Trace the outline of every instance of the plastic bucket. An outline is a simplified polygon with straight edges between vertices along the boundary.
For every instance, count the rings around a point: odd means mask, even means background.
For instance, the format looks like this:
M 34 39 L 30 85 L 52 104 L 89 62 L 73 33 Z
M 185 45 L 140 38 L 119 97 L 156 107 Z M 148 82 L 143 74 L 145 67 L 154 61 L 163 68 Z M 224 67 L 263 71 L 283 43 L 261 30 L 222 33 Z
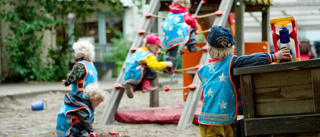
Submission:
M 44 105 L 45 107 L 45 102 L 42 100 L 38 100 L 40 101 L 36 101 L 31 103 L 32 109 L 33 110 L 37 110 L 35 111 L 39 110 L 43 110 L 45 108 Z

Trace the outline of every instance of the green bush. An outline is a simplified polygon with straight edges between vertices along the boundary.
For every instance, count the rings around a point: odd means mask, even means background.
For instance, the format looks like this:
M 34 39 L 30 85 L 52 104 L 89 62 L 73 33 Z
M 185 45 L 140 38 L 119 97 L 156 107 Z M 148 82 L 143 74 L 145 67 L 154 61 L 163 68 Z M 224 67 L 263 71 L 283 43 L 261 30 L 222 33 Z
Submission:
M 119 72 L 122 68 L 122 66 L 126 58 L 128 52 L 130 48 L 130 46 L 132 42 L 128 41 L 123 38 L 123 34 L 122 34 L 119 32 L 115 33 L 121 38 L 112 38 L 111 41 L 113 43 L 112 46 L 113 46 L 112 49 L 111 54 L 106 54 L 102 56 L 102 61 L 114 61 L 117 68 L 113 69 L 112 74 L 113 77 L 117 77 Z

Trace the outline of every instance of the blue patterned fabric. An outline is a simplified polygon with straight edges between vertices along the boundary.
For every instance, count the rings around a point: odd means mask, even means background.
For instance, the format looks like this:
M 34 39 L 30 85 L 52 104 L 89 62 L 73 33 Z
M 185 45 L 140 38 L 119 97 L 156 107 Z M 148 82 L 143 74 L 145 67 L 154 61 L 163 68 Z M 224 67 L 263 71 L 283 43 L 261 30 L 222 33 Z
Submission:
M 208 64 L 204 66 L 198 70 L 198 75 L 202 82 L 203 92 L 204 90 L 203 97 L 204 97 L 203 104 L 199 118 L 199 123 L 203 124 L 212 125 L 224 125 L 231 124 L 235 121 L 236 117 L 237 107 L 237 97 L 235 92 L 235 88 L 231 80 L 230 67 L 229 65 L 232 60 L 233 56 L 232 54 L 226 58 L 220 61 Z
M 125 63 L 125 67 L 124 74 L 125 74 L 124 78 L 125 84 L 128 83 L 133 84 L 135 85 L 140 83 L 143 76 L 143 73 L 144 67 L 140 62 L 140 60 L 145 60 L 148 56 L 152 54 L 150 51 L 144 51 L 138 50 L 130 56 Z
M 71 129 L 74 124 L 77 124 L 77 118 L 74 116 L 69 115 L 70 112 L 72 112 L 76 111 L 80 109 L 86 108 L 90 114 L 90 120 L 91 118 L 93 122 L 93 114 L 89 107 L 88 106 L 78 107 L 73 106 L 69 106 L 64 103 L 63 103 L 59 111 L 57 120 L 57 124 L 56 128 L 57 134 L 58 137 L 63 137 L 67 136 L 70 132 Z
M 72 86 L 72 93 L 78 92 L 79 91 L 78 86 L 76 85 L 81 84 L 82 84 L 83 87 L 84 88 L 79 90 L 82 91 L 83 93 L 83 90 L 88 84 L 93 83 L 97 83 L 98 81 L 98 74 L 97 70 L 95 66 L 92 62 L 84 61 L 83 60 L 75 63 L 80 63 L 84 65 L 86 69 L 86 75 L 84 79 L 83 83 L 78 83 L 83 81 L 81 80 L 77 83 L 73 83 Z
M 183 17 L 186 13 L 169 13 L 168 15 L 162 24 L 162 26 L 161 26 L 164 30 L 165 34 L 164 39 L 164 46 L 168 49 L 170 49 L 176 46 L 187 43 L 189 39 L 190 30 L 190 26 L 184 22 Z

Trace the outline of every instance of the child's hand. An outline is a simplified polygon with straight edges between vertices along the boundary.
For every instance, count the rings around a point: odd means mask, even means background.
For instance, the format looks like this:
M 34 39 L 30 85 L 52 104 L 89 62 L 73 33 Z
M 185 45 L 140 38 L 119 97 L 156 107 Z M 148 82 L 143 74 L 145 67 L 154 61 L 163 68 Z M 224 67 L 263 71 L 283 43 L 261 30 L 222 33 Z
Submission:
M 61 83 L 63 86 L 66 80 L 62 80 L 62 83 Z
M 170 61 L 166 61 L 167 65 L 167 67 L 172 67 L 173 65 L 174 64 Z
M 283 48 L 285 49 L 282 49 L 276 53 L 275 52 L 276 60 L 276 61 L 283 60 L 291 59 L 290 58 L 291 54 L 290 56 L 290 50 L 286 49 L 288 48 Z

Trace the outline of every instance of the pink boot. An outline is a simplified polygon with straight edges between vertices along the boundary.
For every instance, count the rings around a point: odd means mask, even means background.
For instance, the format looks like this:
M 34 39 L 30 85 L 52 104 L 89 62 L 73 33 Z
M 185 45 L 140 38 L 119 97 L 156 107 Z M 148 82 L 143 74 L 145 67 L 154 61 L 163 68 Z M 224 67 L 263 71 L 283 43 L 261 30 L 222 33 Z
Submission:
M 133 98 L 133 94 L 135 93 L 133 93 L 135 89 L 135 85 L 129 84 L 129 83 L 125 85 L 126 93 L 129 98 Z
M 151 81 L 149 80 L 144 80 L 142 83 L 142 92 L 148 92 L 156 90 L 158 87 L 152 87 L 151 85 Z

